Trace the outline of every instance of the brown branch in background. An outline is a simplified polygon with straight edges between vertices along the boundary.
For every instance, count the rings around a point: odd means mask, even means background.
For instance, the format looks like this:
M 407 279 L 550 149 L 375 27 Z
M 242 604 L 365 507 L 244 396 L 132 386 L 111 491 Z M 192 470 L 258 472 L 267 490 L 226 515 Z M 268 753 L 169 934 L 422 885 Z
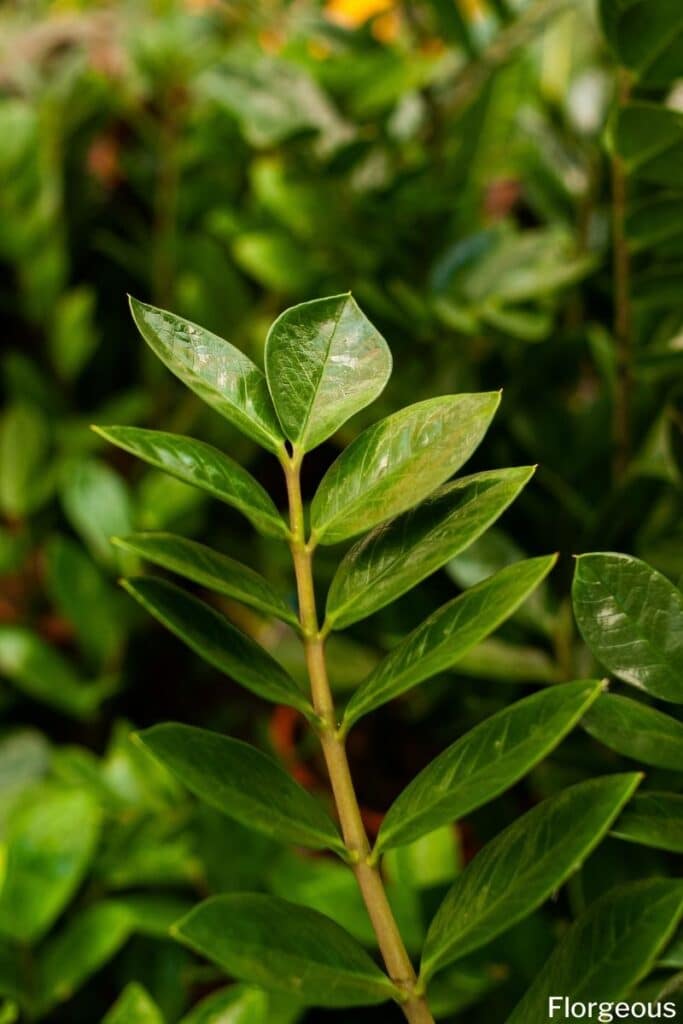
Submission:
M 616 377 L 613 410 L 613 475 L 615 480 L 622 478 L 627 467 L 631 446 L 631 405 L 633 385 L 632 374 L 632 318 L 630 288 L 631 265 L 625 226 L 627 191 L 627 182 L 624 164 L 620 155 L 614 151 L 611 160 L 613 253 L 614 318 L 613 329 L 616 351 Z M 617 101 L 619 109 L 627 103 L 630 92 L 630 80 L 627 72 L 621 69 L 618 74 Z

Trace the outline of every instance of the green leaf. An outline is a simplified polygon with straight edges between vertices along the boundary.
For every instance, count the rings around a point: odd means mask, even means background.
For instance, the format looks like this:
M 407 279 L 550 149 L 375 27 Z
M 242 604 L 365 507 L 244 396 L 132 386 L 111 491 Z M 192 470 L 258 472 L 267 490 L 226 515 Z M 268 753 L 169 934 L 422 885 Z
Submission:
M 312 706 L 298 685 L 276 661 L 257 643 L 234 627 L 225 617 L 206 604 L 167 581 L 151 577 L 142 577 L 124 581 L 122 585 L 133 598 L 196 653 L 220 671 L 234 679 L 250 691 L 267 700 L 296 708 L 309 718 L 314 716 Z
M 669 580 L 640 560 L 624 554 L 596 553 L 582 555 L 577 559 L 572 592 L 576 620 L 585 641 L 597 659 L 619 678 L 662 699 L 683 704 L 683 595 Z
M 113 543 L 140 556 L 144 559 L 191 580 L 216 592 L 239 601 L 298 628 L 298 617 L 268 581 L 247 566 L 197 542 L 166 532 L 151 533 L 136 533 L 124 538 L 113 538 Z
M 86 718 L 94 714 L 104 700 L 114 692 L 117 682 L 113 677 L 106 677 L 90 682 L 83 681 L 60 654 L 24 626 L 0 625 L 0 675 L 9 679 L 17 688 L 30 697 L 77 718 Z
M 61 486 L 61 500 L 68 520 L 87 546 L 94 558 L 110 569 L 116 568 L 115 553 L 110 542 L 112 534 L 126 534 L 133 529 L 131 501 L 127 488 L 120 476 L 106 464 L 93 459 L 83 459 L 66 465 Z
M 164 1024 L 164 1018 L 159 1008 L 144 988 L 136 982 L 130 982 L 123 990 L 116 1002 L 102 1020 L 102 1024 Z
M 582 720 L 582 725 L 591 736 L 623 755 L 652 766 L 675 771 L 683 771 L 683 723 L 659 711 L 620 695 L 603 694 Z
M 303 303 L 284 311 L 273 324 L 268 334 L 265 351 L 266 374 L 273 401 L 284 432 L 290 441 L 304 452 L 322 443 L 351 417 L 376 399 L 386 385 L 392 366 L 391 353 L 383 338 L 361 311 L 349 293 Z
M 32 404 L 17 401 L 7 406 L 0 420 L 0 510 L 10 518 L 21 518 L 35 511 L 49 496 L 54 483 L 54 476 L 48 463 L 50 441 L 48 425 L 40 408 Z
M 619 113 L 615 131 L 615 145 L 625 162 L 627 173 L 653 184 L 676 189 L 680 187 L 679 169 L 683 158 L 683 114 L 659 104 L 639 102 L 624 106 Z
M 330 818 L 317 801 L 301 787 L 271 758 L 247 744 L 208 730 L 167 722 L 153 727 L 138 734 L 141 741 L 188 789 L 205 802 L 245 825 L 283 842 L 289 842 L 314 849 L 330 848 L 344 857 L 346 852 L 340 837 Z
M 362 716 L 391 700 L 417 684 L 452 666 L 468 651 L 492 632 L 513 613 L 553 567 L 557 557 L 553 555 L 528 560 L 507 567 L 443 606 L 430 616 L 391 651 L 351 697 L 343 717 L 343 727 L 347 730 Z
M 499 712 L 481 723 L 450 746 L 421 772 L 399 796 L 387 813 L 380 829 L 376 846 L 377 852 L 408 843 L 442 825 L 457 820 L 509 788 L 550 752 L 574 726 L 599 695 L 602 684 L 593 680 L 556 685 L 526 698 Z
M 34 942 L 46 932 L 72 897 L 80 883 L 92 858 L 99 835 L 100 813 L 92 797 L 86 791 L 66 789 L 52 785 L 40 785 L 25 794 L 9 816 L 6 833 L 7 855 L 4 882 L 0 895 L 0 932 L 22 942 Z
M 108 441 L 182 481 L 200 489 L 239 510 L 261 532 L 274 537 L 287 537 L 289 531 L 268 494 L 245 469 L 215 448 L 198 440 L 164 432 L 124 426 L 94 426 L 94 430 Z
M 269 1016 L 271 996 L 263 990 L 240 984 L 233 984 L 227 988 L 214 993 L 201 1001 L 187 1016 L 182 1019 L 181 1024 L 234 1024 L 271 1024 Z
M 215 897 L 199 905 L 175 927 L 174 932 L 181 941 L 218 964 L 235 978 L 271 989 L 289 992 L 309 1004 L 329 1007 L 377 1004 L 398 996 L 398 990 L 350 935 L 324 915 L 277 898 L 260 894 L 232 894 Z
M 350 549 L 338 567 L 327 598 L 327 623 L 339 630 L 366 617 L 395 599 L 442 566 L 480 536 L 514 500 L 534 473 L 534 466 L 479 473 L 443 486 L 420 505 L 374 530 Z
M 284 440 L 270 396 L 264 374 L 247 356 L 228 342 L 205 329 L 185 319 L 141 302 L 131 297 L 130 304 L 133 317 L 142 336 L 162 362 L 186 385 L 239 429 L 266 449 L 277 453 L 282 451 Z
M 650 879 L 611 889 L 593 904 L 570 928 L 524 997 L 507 1020 L 507 1024 L 535 1024 L 548 1018 L 549 998 L 559 994 L 571 1003 L 618 999 L 629 991 L 634 984 L 648 973 L 658 954 L 671 936 L 683 912 L 683 883 L 679 881 Z M 574 1020 L 559 1003 L 553 1018 L 554 1024 L 571 1024 Z
M 633 72 L 641 83 L 649 85 L 665 85 L 680 77 L 683 67 L 683 11 L 676 0 L 600 0 L 601 16 L 606 33 L 621 63 Z
M 607 831 L 639 783 L 641 775 L 629 774 L 587 781 L 569 788 L 545 801 L 517 820 L 487 844 L 456 880 L 438 911 L 428 931 L 423 954 L 421 975 L 426 979 L 442 967 L 484 945 L 540 906 L 578 867 Z
M 665 850 L 675 853 L 683 853 L 683 795 L 675 793 L 657 792 L 645 792 L 636 796 L 613 828 L 612 834 L 619 838 L 647 846 Z
M 500 400 L 500 392 L 443 396 L 412 405 L 371 426 L 352 442 L 327 471 L 313 499 L 311 509 L 312 539 L 330 545 L 364 531 L 416 505 L 459 469 L 480 443 L 492 419 Z

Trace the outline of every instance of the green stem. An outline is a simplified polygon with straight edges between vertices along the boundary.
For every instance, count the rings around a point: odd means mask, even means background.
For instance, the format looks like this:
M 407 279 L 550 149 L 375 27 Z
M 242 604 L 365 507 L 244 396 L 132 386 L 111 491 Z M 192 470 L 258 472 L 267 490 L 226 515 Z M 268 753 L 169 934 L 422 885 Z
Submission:
M 614 334 L 616 349 L 616 374 L 613 417 L 613 434 L 614 450 L 613 473 L 615 479 L 619 481 L 627 468 L 631 446 L 631 408 L 633 385 L 632 316 L 631 312 L 630 281 L 631 274 L 630 257 L 625 229 L 627 193 L 627 182 L 624 164 L 620 155 L 614 151 L 611 161 L 613 243 L 614 315 Z M 630 90 L 630 80 L 626 71 L 620 69 L 617 101 L 620 108 L 628 101 Z
M 409 1024 L 435 1024 L 425 997 L 416 993 L 417 978 L 389 904 L 380 872 L 376 865 L 370 863 L 371 851 L 354 788 L 344 743 L 337 733 L 334 702 L 329 683 L 324 648 L 324 640 L 319 627 L 314 590 L 311 545 L 306 542 L 300 480 L 300 457 L 296 452 L 291 459 L 283 460 L 288 492 L 291 534 L 290 544 L 296 577 L 300 619 L 313 704 L 322 722 L 319 735 L 342 832 L 351 865 L 367 909 L 389 976 L 405 996 L 400 1006 Z

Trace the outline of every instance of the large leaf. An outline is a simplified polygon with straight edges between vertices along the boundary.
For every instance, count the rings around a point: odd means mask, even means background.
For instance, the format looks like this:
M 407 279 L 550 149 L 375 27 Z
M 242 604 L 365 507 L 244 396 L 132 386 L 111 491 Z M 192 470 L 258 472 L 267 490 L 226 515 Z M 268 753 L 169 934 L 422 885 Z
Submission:
M 683 912 L 683 881 L 653 879 L 628 884 L 610 890 L 593 904 L 570 928 L 524 997 L 507 1020 L 507 1024 L 534 1024 L 549 1018 L 549 998 L 558 997 L 552 1020 L 557 1024 L 570 1024 L 575 1020 L 564 1003 L 616 1000 L 628 992 L 637 981 L 648 973 L 658 954 L 672 935 Z
M 0 625 L 0 677 L 6 677 L 22 692 L 35 699 L 77 718 L 86 718 L 96 712 L 99 706 L 116 688 L 116 680 L 110 676 L 87 682 L 80 678 L 68 662 L 54 649 L 28 628 L 16 625 Z
M 370 404 L 382 391 L 391 373 L 392 359 L 386 342 L 361 311 L 349 293 L 306 302 L 286 310 L 272 325 L 266 341 L 265 362 L 269 387 L 283 430 L 291 442 L 306 451 L 318 446 L 359 410 Z
M 124 581 L 123 585 L 131 596 L 202 658 L 252 692 L 269 701 L 294 707 L 310 718 L 313 714 L 312 707 L 296 682 L 288 674 L 260 645 L 234 627 L 225 617 L 201 601 L 165 580 L 152 577 L 142 577 Z
M 517 820 L 494 839 L 475 857 L 456 880 L 438 911 L 428 931 L 422 959 L 422 976 L 426 978 L 455 960 L 484 945 L 528 914 L 547 899 L 578 867 L 604 835 L 636 788 L 642 776 L 634 773 L 587 781 L 571 787 L 545 801 Z
M 145 730 L 138 736 L 148 749 L 179 778 L 188 789 L 205 802 L 245 825 L 282 841 L 317 849 L 331 848 L 344 857 L 346 850 L 335 827 L 319 803 L 302 788 L 271 758 L 246 743 L 206 730 L 174 723 L 165 723 Z
M 670 716 L 621 695 L 604 694 L 600 697 L 583 719 L 582 725 L 593 737 L 619 753 L 652 766 L 675 771 L 683 771 L 683 724 Z
M 204 442 L 170 433 L 125 426 L 94 426 L 94 430 L 108 441 L 177 478 L 208 493 L 242 512 L 256 528 L 267 535 L 285 538 L 288 534 L 288 529 L 268 494 L 248 472 L 230 458 Z
M 557 556 L 545 556 L 524 561 L 507 567 L 438 609 L 391 651 L 351 697 L 343 717 L 343 726 L 347 730 L 361 717 L 426 679 L 454 665 L 457 660 L 494 630 L 515 611 L 551 569 Z
M 166 532 L 136 533 L 124 538 L 113 538 L 114 543 L 141 556 L 145 559 L 223 595 L 233 598 L 298 628 L 298 617 L 267 580 L 247 566 L 195 541 Z
M 664 700 L 683 703 L 683 594 L 665 577 L 640 560 L 624 554 L 608 553 L 584 554 L 577 559 L 572 591 L 575 616 L 584 639 L 596 658 L 621 679 Z
M 676 853 L 683 853 L 683 795 L 677 793 L 655 792 L 645 792 L 636 796 L 614 826 L 613 835 L 625 840 Z
M 330 626 L 341 629 L 367 616 L 392 601 L 450 560 L 475 540 L 495 521 L 517 496 L 533 474 L 535 467 L 522 467 L 480 473 L 445 485 L 417 507 L 378 527 L 351 548 L 338 567 L 327 598 L 327 621 Z
M 618 117 L 615 133 L 615 145 L 625 162 L 628 173 L 651 183 L 676 189 L 680 187 L 680 175 L 679 170 L 683 156 L 683 113 L 658 104 L 638 102 L 622 107 Z
M 606 33 L 621 63 L 633 71 L 641 82 L 651 85 L 664 85 L 680 77 L 683 70 L 683 9 L 677 0 L 600 0 L 601 16 Z
M 310 1004 L 333 1007 L 377 1004 L 398 996 L 398 992 L 387 976 L 383 974 L 359 944 L 344 930 L 322 914 L 275 897 L 259 894 L 232 894 L 215 897 L 201 904 L 175 926 L 174 932 L 180 940 L 218 964 L 236 979 L 293 994 Z
M 410 842 L 443 824 L 457 820 L 510 787 L 551 751 L 574 726 L 600 693 L 601 682 L 584 681 L 554 686 L 520 701 L 490 717 L 460 738 L 431 763 L 413 780 L 392 805 L 381 826 L 376 845 L 377 852 Z
M 178 378 L 243 432 L 268 450 L 279 453 L 283 448 L 283 437 L 263 373 L 246 355 L 223 339 L 187 320 L 131 298 L 130 303 L 133 317 L 140 332 L 153 351 Z
M 0 933 L 23 942 L 33 942 L 45 933 L 71 898 L 81 881 L 92 857 L 99 834 L 100 813 L 92 797 L 84 790 L 75 790 L 46 785 L 36 787 L 26 794 L 10 815 L 6 832 L 7 854 L 4 882 L 0 895 Z
M 346 539 L 416 505 L 462 466 L 482 440 L 500 401 L 500 392 L 438 397 L 412 405 L 371 426 L 352 442 L 327 471 L 313 499 L 311 510 L 312 538 L 329 544 Z

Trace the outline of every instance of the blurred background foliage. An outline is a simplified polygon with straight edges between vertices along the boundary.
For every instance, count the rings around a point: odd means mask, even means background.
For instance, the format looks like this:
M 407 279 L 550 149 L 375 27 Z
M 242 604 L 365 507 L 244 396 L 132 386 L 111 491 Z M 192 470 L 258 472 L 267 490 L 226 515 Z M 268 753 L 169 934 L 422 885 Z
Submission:
M 395 375 L 380 401 L 308 460 L 308 493 L 336 453 L 364 424 L 408 402 L 450 391 L 504 389 L 502 411 L 471 468 L 539 463 L 535 480 L 499 526 L 438 575 L 405 600 L 329 643 L 333 682 L 343 694 L 423 612 L 525 553 L 562 552 L 557 572 L 511 623 L 440 680 L 379 713 L 353 734 L 350 752 L 370 832 L 400 788 L 452 738 L 507 702 L 510 690 L 597 672 L 573 625 L 569 595 L 573 553 L 598 548 L 636 553 L 678 583 L 683 574 L 683 411 L 683 111 L 681 31 L 664 48 L 657 3 L 648 25 L 624 31 L 626 5 L 585 0 L 261 0 L 122 0 L 112 3 L 6 0 L 0 11 L 0 298 L 3 322 L 0 437 L 0 822 L 6 885 L 0 893 L 0 1021 L 99 1022 L 125 1022 L 294 1021 L 303 1011 L 253 990 L 231 987 L 165 937 L 169 923 L 200 894 L 260 887 L 322 909 L 371 946 L 372 937 L 350 875 L 324 858 L 295 856 L 197 805 L 129 739 L 129 728 L 171 717 L 258 739 L 315 792 L 324 790 L 324 769 L 287 708 L 269 713 L 133 608 L 115 583 L 134 557 L 108 542 L 135 529 L 172 529 L 198 537 L 259 567 L 295 600 L 286 551 L 199 492 L 103 446 L 88 423 L 132 423 L 196 435 L 230 452 L 281 499 L 282 484 L 273 461 L 188 393 L 146 351 L 127 314 L 126 292 L 204 324 L 260 360 L 267 327 L 284 306 L 350 289 L 393 348 Z M 607 841 L 569 887 L 570 905 L 541 910 L 444 981 L 441 1010 L 464 1021 L 501 1020 L 543 961 L 562 923 L 595 891 L 619 880 L 667 870 L 666 853 Z M 403 932 L 416 949 L 442 888 L 479 846 L 537 798 L 621 760 L 579 732 L 519 786 L 461 824 L 391 856 L 386 868 Z M 299 674 L 298 646 L 287 629 L 213 595 L 224 612 Z M 319 558 L 323 585 L 338 559 L 334 550 Z M 306 1021 L 348 1019 L 348 1014 L 308 1012 Z

